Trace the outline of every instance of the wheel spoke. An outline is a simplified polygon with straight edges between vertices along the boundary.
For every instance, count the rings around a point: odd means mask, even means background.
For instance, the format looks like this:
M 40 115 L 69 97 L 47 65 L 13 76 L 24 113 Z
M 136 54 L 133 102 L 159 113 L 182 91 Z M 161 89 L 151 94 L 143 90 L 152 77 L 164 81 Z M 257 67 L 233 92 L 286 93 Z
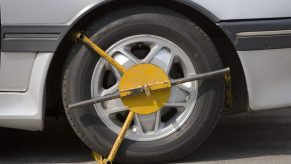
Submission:
M 134 122 L 135 124 L 135 129 L 136 127 L 135 132 L 138 134 L 143 134 L 144 133 L 142 125 L 138 115 L 139 114 L 135 114 Z
M 119 81 L 121 78 L 121 73 L 115 68 L 114 68 L 111 64 L 109 69 L 113 72 L 113 73 L 117 81 Z
M 173 64 L 173 62 L 175 57 L 176 56 L 172 55 L 169 60 L 165 69 L 165 71 L 168 75 L 170 71 Z
M 155 123 L 154 132 L 157 132 L 159 129 L 161 121 L 161 111 L 160 110 L 156 112 Z
M 130 52 L 129 48 L 123 48 L 119 50 L 118 50 L 122 55 L 135 64 L 139 64 L 142 63 L 138 60 L 140 59 L 138 59 Z
M 116 83 L 116 84 L 111 87 L 107 89 L 104 89 L 101 94 L 101 96 L 105 96 L 106 95 L 111 94 L 118 91 L 119 86 L 119 82 Z
M 104 110 L 108 116 L 109 115 L 110 115 L 118 113 L 123 112 L 128 110 L 127 107 L 123 106 L 121 107 L 114 108 L 104 109 Z
M 159 53 L 153 57 L 151 61 L 149 62 L 152 64 L 154 64 L 158 66 L 163 69 L 166 73 L 169 73 L 170 70 L 174 60 L 175 56 L 176 55 L 171 54 L 169 50 L 167 49 L 161 49 Z
M 186 107 L 187 105 L 187 103 L 185 102 L 180 102 L 182 103 L 178 102 L 169 102 L 167 103 L 163 106 L 168 107 Z
M 150 51 L 145 58 L 146 59 L 143 59 L 144 64 L 145 63 L 148 63 L 160 52 L 163 47 L 158 44 L 154 44 L 156 45 L 153 45 Z
M 187 97 L 191 94 L 187 92 L 181 89 L 180 89 L 176 86 L 172 86 L 171 89 L 171 94 L 169 99 L 168 102 L 185 102 L 187 101 Z
M 182 90 L 188 92 L 186 93 L 190 93 L 193 92 L 192 88 L 193 82 L 186 82 L 188 83 L 184 83 L 176 86 L 178 88 Z
M 121 73 L 115 68 L 114 67 L 113 65 L 112 65 L 108 62 L 103 59 L 101 59 L 105 61 L 104 66 L 106 70 L 110 70 L 113 74 L 117 80 L 118 81 L 119 81 L 121 77 Z
M 186 109 L 187 103 L 185 102 L 181 102 L 177 103 L 173 102 L 174 103 L 170 102 L 168 103 L 167 104 L 166 102 L 165 107 L 172 108 L 174 108 L 179 112 L 181 113 L 182 112 Z

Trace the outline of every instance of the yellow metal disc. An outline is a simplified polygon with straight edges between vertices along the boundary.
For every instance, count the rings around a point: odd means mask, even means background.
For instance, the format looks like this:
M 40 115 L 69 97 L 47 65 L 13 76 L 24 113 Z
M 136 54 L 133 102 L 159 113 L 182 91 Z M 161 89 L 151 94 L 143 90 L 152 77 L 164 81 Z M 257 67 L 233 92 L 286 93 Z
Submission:
M 170 82 L 168 77 L 166 73 L 162 69 L 155 65 L 151 64 L 139 64 L 134 66 L 127 70 L 120 80 L 119 89 L 120 92 L 134 88 L 145 86 L 151 86 L 154 84 L 160 84 L 153 87 L 148 88 L 154 90 L 150 90 L 148 94 L 143 94 L 123 97 L 121 93 L 121 99 L 124 105 L 128 107 L 132 111 L 138 114 L 150 114 L 155 112 L 161 109 L 168 100 L 170 95 Z M 160 87 L 164 89 L 156 89 Z

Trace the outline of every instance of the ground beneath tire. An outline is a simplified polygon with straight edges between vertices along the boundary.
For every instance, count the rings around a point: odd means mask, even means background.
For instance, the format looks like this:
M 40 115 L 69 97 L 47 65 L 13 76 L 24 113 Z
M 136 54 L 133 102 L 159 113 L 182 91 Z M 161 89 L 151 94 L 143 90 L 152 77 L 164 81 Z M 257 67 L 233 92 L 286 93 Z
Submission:
M 205 143 L 196 151 L 183 160 L 176 162 L 177 163 L 218 164 L 274 164 L 286 164 L 291 163 L 291 110 L 284 109 L 282 110 L 245 114 L 239 114 L 231 116 L 227 116 L 222 118 L 215 130 Z M 82 163 L 84 164 L 95 163 L 90 156 L 90 150 L 85 146 L 82 143 L 73 132 L 65 119 L 47 118 L 44 132 L 29 132 L 2 128 L 0 131 L 1 138 L 0 143 L 0 163 Z

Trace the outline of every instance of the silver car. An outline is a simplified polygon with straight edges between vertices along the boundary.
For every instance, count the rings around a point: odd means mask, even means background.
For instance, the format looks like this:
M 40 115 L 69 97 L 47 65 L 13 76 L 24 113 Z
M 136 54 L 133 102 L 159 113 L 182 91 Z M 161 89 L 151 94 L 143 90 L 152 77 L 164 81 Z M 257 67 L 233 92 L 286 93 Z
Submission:
M 112 56 L 118 63 L 126 68 L 142 63 L 149 63 L 157 65 L 165 71 L 170 79 L 178 79 L 227 67 L 231 69 L 232 84 L 231 88 L 232 96 L 227 96 L 227 87 L 223 78 L 218 78 L 185 83 L 171 88 L 171 96 L 161 111 L 148 115 L 140 115 L 136 114 L 115 161 L 127 163 L 157 163 L 173 161 L 183 157 L 193 151 L 204 141 L 214 128 L 221 113 L 233 113 L 249 111 L 260 111 L 291 106 L 291 19 L 290 0 L 166 0 L 1 0 L 1 8 L 0 107 L 0 126 L 3 127 L 37 131 L 43 130 L 45 116 L 65 113 L 72 127 L 80 138 L 88 147 L 104 156 L 108 155 L 114 141 L 128 113 L 127 107 L 118 99 L 70 110 L 67 105 L 80 101 L 117 92 L 121 74 L 104 60 L 74 38 L 76 32 L 82 32 Z

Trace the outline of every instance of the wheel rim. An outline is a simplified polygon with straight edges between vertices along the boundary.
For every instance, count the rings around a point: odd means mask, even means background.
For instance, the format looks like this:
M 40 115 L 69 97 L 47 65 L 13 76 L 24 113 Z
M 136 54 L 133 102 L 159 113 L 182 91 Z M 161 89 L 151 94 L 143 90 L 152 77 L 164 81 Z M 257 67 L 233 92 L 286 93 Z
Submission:
M 116 61 L 127 69 L 137 64 L 144 63 L 149 63 L 154 64 L 160 67 L 168 74 L 170 79 L 174 79 L 186 77 L 192 74 L 196 74 L 194 67 L 189 58 L 182 49 L 172 42 L 164 38 L 152 35 L 137 35 L 125 38 L 108 48 L 106 52 L 112 56 Z M 170 135 L 176 131 L 187 121 L 194 109 L 197 97 L 198 90 L 198 86 L 197 82 L 188 82 L 171 88 L 171 95 L 164 108 L 153 114 L 147 115 L 140 115 L 136 114 L 133 122 L 125 138 L 138 141 L 151 141 L 161 139 Z M 104 59 L 100 59 L 96 65 L 93 74 L 91 84 L 91 97 L 102 96 L 116 92 L 118 92 L 118 82 L 121 76 L 118 71 L 109 64 Z M 127 108 L 123 105 L 120 99 L 116 99 L 94 105 L 96 112 L 105 125 L 114 132 L 118 134 L 125 118 L 128 112 Z

